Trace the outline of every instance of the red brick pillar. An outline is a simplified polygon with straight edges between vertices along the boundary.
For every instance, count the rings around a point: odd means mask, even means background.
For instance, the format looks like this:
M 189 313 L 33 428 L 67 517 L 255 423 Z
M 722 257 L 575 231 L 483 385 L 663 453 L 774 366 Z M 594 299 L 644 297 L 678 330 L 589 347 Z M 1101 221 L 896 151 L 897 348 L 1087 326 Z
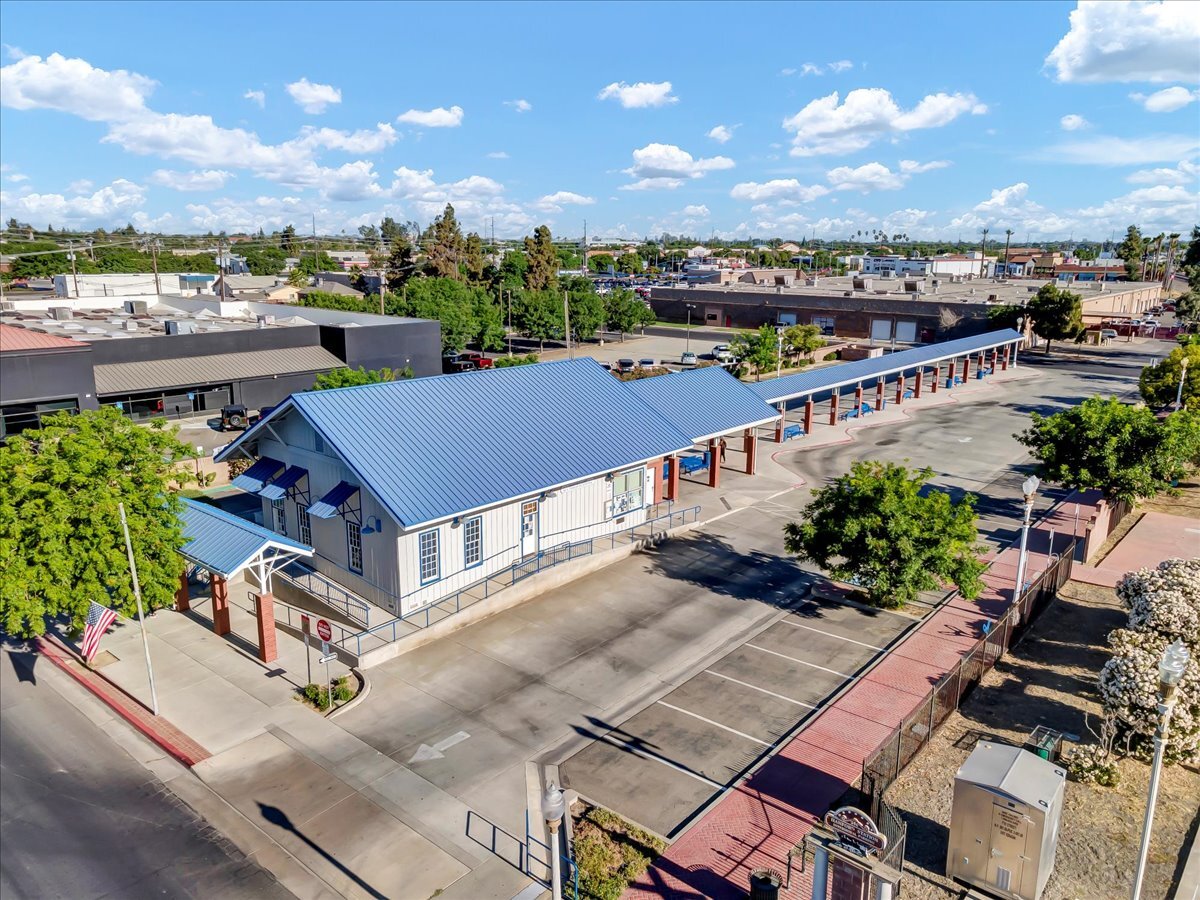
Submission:
M 905 379 L 903 373 L 898 375 L 896 386 L 895 402 L 900 405 L 903 401 L 903 395 L 905 387 Z
M 930 388 L 932 393 L 937 393 L 939 385 L 941 370 L 941 366 L 934 366 L 932 373 L 932 378 Z
M 214 634 L 220 635 L 228 634 L 231 630 L 228 592 L 228 585 L 225 578 L 214 573 L 211 578 L 210 584 L 211 596 L 211 608 Z
M 970 361 L 970 357 L 968 356 L 963 359 L 962 366 L 962 371 L 961 378 L 965 385 L 969 378 Z
M 861 384 L 856 387 L 855 394 L 855 409 L 860 415 L 863 402 L 863 388 Z
M 679 484 L 680 466 L 678 456 L 670 456 L 668 463 L 668 475 L 665 489 L 666 499 L 673 501 L 679 499 Z
M 272 593 L 263 593 L 258 596 L 257 605 L 257 617 L 259 660 L 265 663 L 271 663 L 277 659 L 277 652 L 274 607 L 274 599 Z
M 786 421 L 785 408 L 785 404 L 779 404 L 778 409 L 780 414 L 779 418 L 776 422 L 774 438 L 775 443 L 783 443 L 783 433 Z
M 1004 347 L 1004 353 L 1001 365 L 1001 371 L 1007 371 L 1010 360 L 1010 352 L 1011 348 L 1009 344 Z
M 832 394 L 830 405 L 830 414 L 829 425 L 837 425 L 839 398 L 839 392 L 835 389 Z
M 746 458 L 746 474 L 751 475 L 755 474 L 756 465 L 757 440 L 752 429 L 746 429 L 744 441 L 744 450 Z
M 875 404 L 875 411 L 882 411 L 884 404 L 884 389 L 885 385 L 883 377 L 877 381 L 877 386 Z
M 849 861 L 831 854 L 829 888 L 827 896 L 830 900 L 865 900 L 868 876 L 863 869 Z
M 982 350 L 979 354 L 977 364 L 977 373 L 982 373 L 986 366 L 986 352 Z
M 922 383 L 923 381 L 924 367 L 918 368 L 915 376 L 914 391 L 914 398 L 920 398 L 922 390 Z
M 654 499 L 655 504 L 660 503 L 664 500 L 664 466 L 669 464 L 666 457 L 658 461 L 653 465 Z
M 190 593 L 186 568 L 179 576 L 179 586 L 175 595 L 175 610 L 182 612 L 186 612 L 190 610 Z
M 709 486 L 716 489 L 719 485 L 721 465 L 720 458 L 720 447 L 717 439 L 710 439 L 709 444 Z
M 813 428 L 813 422 L 815 410 L 815 402 L 810 398 L 806 400 L 804 411 L 803 428 L 805 435 L 811 435 Z

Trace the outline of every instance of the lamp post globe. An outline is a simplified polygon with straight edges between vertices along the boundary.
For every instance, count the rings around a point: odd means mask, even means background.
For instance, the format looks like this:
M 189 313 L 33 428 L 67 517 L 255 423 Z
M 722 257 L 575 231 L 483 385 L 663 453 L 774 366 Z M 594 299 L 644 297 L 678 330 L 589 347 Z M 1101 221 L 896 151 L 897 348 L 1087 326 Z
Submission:
M 563 793 L 552 781 L 547 786 L 542 798 L 542 815 L 549 829 L 550 877 L 552 900 L 561 900 L 562 894 L 561 863 L 561 855 L 559 847 L 559 829 L 566 810 L 566 803 Z

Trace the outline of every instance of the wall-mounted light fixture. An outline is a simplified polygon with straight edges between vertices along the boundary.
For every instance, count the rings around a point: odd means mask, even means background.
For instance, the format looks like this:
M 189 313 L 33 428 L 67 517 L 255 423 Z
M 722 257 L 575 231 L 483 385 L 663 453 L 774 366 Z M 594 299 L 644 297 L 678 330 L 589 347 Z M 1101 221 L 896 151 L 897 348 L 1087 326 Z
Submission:
M 376 516 L 368 516 L 365 523 L 360 532 L 362 535 L 366 535 L 380 533 L 382 524 L 380 518 Z
M 462 517 L 457 516 L 452 519 L 451 526 L 453 528 L 459 528 L 462 523 Z

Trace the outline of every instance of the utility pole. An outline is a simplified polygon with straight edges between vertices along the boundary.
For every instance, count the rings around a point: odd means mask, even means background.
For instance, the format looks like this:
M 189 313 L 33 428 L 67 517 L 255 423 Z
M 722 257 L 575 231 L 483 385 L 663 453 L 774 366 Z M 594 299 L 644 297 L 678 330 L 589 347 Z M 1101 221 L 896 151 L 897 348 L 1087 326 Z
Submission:
M 158 258 L 159 242 L 157 238 L 144 241 L 145 248 L 152 254 L 152 262 L 156 289 L 155 293 L 161 295 L 161 286 L 158 265 Z
M 586 275 L 588 268 L 587 260 L 588 256 L 587 225 L 586 218 L 583 223 L 582 273 Z
M 315 223 L 315 212 L 312 215 L 312 231 L 314 251 L 314 276 L 315 278 L 319 267 L 319 249 L 317 239 Z
M 218 264 L 221 275 L 221 299 L 224 303 L 227 299 L 227 285 L 228 269 L 225 263 L 225 246 L 224 241 L 218 240 Z
M 981 271 L 980 276 L 981 278 L 986 276 L 986 259 L 985 255 L 986 249 L 986 239 L 990 229 L 986 227 L 982 229 L 981 250 Z
M 569 359 L 574 359 L 574 354 L 571 336 L 569 313 L 568 292 L 564 290 L 564 331 L 566 339 Z
M 1006 236 L 1006 240 L 1004 260 L 1004 268 L 1003 275 L 1006 279 L 1008 275 L 1009 248 L 1013 231 L 1010 227 L 1005 232 Z
M 77 299 L 79 296 L 79 288 L 77 274 L 75 255 L 73 247 L 74 245 L 74 240 L 69 240 L 68 243 L 69 250 L 68 254 L 71 264 L 75 295 Z

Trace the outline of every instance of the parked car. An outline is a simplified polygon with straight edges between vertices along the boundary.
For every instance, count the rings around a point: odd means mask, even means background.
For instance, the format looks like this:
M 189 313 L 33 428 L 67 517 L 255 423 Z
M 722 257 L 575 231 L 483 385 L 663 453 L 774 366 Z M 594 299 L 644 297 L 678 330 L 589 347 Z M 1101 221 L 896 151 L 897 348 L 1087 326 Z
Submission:
M 257 423 L 261 419 L 261 414 L 251 414 L 245 404 L 232 404 L 221 407 L 221 423 L 220 430 L 245 430 Z
M 642 367 L 653 367 L 657 365 L 657 361 L 653 358 L 642 358 L 638 360 L 638 365 Z
M 482 369 L 493 367 L 493 360 L 478 352 L 474 351 L 464 351 L 459 354 L 459 360 L 464 361 L 473 362 L 477 368 Z
M 721 363 L 726 363 L 736 361 L 729 344 L 718 344 L 713 347 L 712 351 L 712 355 L 714 359 Z
M 460 353 L 448 353 L 443 356 L 443 372 L 448 373 L 453 373 L 471 371 L 493 367 L 493 361 L 479 353 L 472 351 L 464 351 Z
M 635 363 L 633 359 L 618 359 L 616 365 L 617 371 L 623 373 L 632 372 L 635 367 Z
M 698 362 L 698 358 L 696 353 L 688 351 L 681 355 L 680 363 L 684 366 L 695 366 Z
M 1100 338 L 1102 342 L 1113 341 L 1118 337 L 1118 332 L 1113 329 L 1101 329 L 1100 334 Z

